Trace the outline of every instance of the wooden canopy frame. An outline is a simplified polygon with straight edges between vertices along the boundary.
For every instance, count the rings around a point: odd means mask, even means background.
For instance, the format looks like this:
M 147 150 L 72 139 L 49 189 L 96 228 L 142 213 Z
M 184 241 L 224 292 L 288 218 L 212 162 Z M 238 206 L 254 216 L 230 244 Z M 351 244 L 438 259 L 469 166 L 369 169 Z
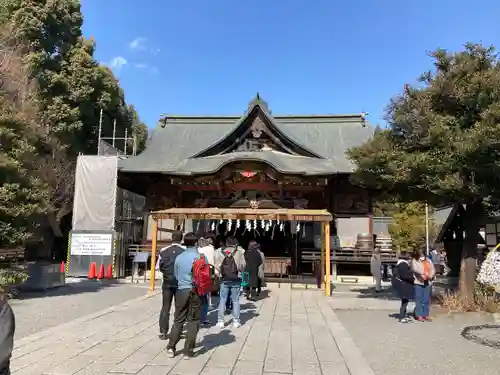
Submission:
M 243 209 L 231 208 L 226 209 L 218 208 L 172 208 L 164 210 L 156 211 L 150 213 L 153 219 L 152 238 L 152 251 L 150 275 L 150 291 L 154 291 L 155 287 L 155 270 L 157 251 L 157 239 L 158 231 L 164 231 L 166 230 L 158 227 L 158 220 L 166 219 L 183 220 L 187 219 L 206 220 L 272 220 L 289 221 L 318 222 L 322 222 L 322 233 L 321 266 L 324 273 L 322 280 L 326 296 L 331 296 L 331 266 L 330 223 L 333 219 L 332 214 L 325 210 L 280 209 L 272 210 L 274 209 L 242 208 Z

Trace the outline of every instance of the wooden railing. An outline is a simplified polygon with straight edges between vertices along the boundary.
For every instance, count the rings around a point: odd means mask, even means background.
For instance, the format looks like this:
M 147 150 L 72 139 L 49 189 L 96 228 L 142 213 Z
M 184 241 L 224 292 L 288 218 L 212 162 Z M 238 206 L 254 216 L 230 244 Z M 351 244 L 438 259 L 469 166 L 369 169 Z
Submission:
M 133 256 L 137 253 L 140 252 L 146 252 L 151 253 L 151 244 L 129 244 L 127 250 L 127 254 L 132 257 Z M 157 244 L 157 254 L 159 250 L 160 249 L 162 248 L 166 245 L 161 244 Z
M 332 263 L 345 264 L 355 264 L 370 263 L 372 252 L 353 248 L 344 248 L 340 249 L 331 250 L 331 255 L 330 253 Z M 321 251 L 317 249 L 304 249 L 301 253 L 302 262 L 309 263 L 313 263 L 321 260 Z M 384 252 L 380 254 L 382 263 L 396 263 L 398 259 L 396 252 Z

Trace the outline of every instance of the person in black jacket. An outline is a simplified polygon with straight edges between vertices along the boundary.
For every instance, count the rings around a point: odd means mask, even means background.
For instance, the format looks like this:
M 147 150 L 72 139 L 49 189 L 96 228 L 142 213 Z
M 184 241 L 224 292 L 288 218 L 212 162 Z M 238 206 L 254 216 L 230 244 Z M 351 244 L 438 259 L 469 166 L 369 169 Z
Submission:
M 159 256 L 158 267 L 163 276 L 162 289 L 162 306 L 159 319 L 159 323 L 160 333 L 159 338 L 162 340 L 168 340 L 169 320 L 170 312 L 173 299 L 177 290 L 177 281 L 174 275 L 174 268 L 175 260 L 179 254 L 185 251 L 185 248 L 181 245 L 182 237 L 182 231 L 174 231 L 172 234 L 172 244 L 169 246 L 162 249 Z
M 408 261 L 408 256 L 406 252 L 401 252 L 400 257 L 397 263 L 392 280 L 392 284 L 397 294 L 401 300 L 401 305 L 399 315 L 399 321 L 402 323 L 408 323 L 410 320 L 406 317 L 407 312 L 407 308 L 409 301 L 414 299 L 414 275 L 411 269 L 410 265 Z
M 10 306 L 7 301 L 7 294 L 0 289 L 0 375 L 10 375 L 10 360 L 12 353 L 15 328 L 15 316 Z
M 257 242 L 252 240 L 249 244 L 248 249 L 244 254 L 246 265 L 245 270 L 247 277 L 247 286 L 245 287 L 248 300 L 255 300 L 256 295 L 259 284 L 259 268 L 262 263 L 262 258 L 260 252 L 259 253 L 260 246 Z

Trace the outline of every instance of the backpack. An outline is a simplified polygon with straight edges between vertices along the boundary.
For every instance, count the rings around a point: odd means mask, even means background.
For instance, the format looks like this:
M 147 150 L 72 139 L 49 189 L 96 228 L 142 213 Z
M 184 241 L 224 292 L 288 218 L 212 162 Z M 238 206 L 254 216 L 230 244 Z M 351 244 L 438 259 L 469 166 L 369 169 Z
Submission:
M 229 254 L 226 253 L 230 250 L 223 250 L 224 258 L 220 267 L 220 271 L 222 278 L 222 280 L 227 281 L 239 281 L 238 273 L 238 269 L 234 258 L 234 254 L 237 250 L 235 249 Z
M 164 249 L 160 252 L 159 267 L 160 271 L 163 275 L 164 283 L 167 286 L 177 286 L 177 281 L 174 275 L 174 269 L 175 261 L 178 255 L 184 252 L 184 248 L 176 244 L 174 244 Z
M 214 268 L 207 261 L 206 257 L 202 255 L 202 256 L 194 261 L 193 266 L 192 273 L 193 279 L 193 283 L 198 295 L 202 296 L 210 293 L 214 290 L 215 282 L 215 275 Z

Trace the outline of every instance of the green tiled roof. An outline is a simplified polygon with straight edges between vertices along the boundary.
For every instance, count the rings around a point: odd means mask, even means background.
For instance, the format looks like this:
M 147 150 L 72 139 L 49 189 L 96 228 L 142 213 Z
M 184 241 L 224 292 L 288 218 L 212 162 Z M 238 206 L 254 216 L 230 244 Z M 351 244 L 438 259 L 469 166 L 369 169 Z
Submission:
M 272 121 L 282 134 L 304 149 L 308 150 L 321 158 L 293 155 L 272 151 L 238 152 L 197 158 L 193 157 L 230 135 L 241 122 L 241 117 L 233 116 L 218 117 L 214 116 L 167 116 L 165 125 L 159 125 L 155 130 L 145 150 L 140 155 L 119 161 L 119 169 L 123 172 L 137 173 L 144 172 L 183 175 L 212 173 L 231 162 L 239 160 L 253 160 L 267 163 L 283 173 L 296 173 L 314 175 L 323 175 L 352 172 L 353 165 L 345 156 L 346 149 L 365 143 L 373 134 L 374 128 L 367 123 L 362 115 L 317 115 L 313 116 L 273 116 Z

